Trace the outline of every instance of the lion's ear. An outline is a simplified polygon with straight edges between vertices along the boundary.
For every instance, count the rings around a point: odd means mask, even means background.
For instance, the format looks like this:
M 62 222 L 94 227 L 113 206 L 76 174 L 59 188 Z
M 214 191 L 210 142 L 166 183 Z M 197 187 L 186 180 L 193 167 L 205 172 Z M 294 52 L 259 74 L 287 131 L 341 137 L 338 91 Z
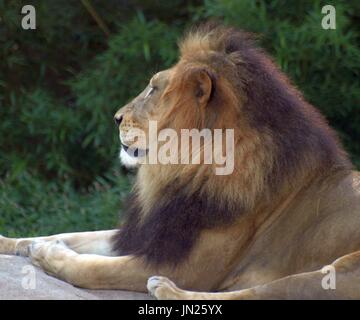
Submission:
M 193 68 L 190 72 L 188 82 L 191 87 L 192 92 L 194 95 L 200 106 L 206 106 L 211 98 L 213 94 L 215 87 L 215 77 L 212 72 L 204 68 Z

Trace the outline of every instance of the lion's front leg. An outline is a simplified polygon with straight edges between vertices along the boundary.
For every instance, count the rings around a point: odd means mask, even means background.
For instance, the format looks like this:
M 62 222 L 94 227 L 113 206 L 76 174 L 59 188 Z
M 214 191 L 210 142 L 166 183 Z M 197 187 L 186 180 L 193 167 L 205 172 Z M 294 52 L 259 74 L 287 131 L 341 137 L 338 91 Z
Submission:
M 29 252 L 29 256 L 34 264 L 40 267 L 47 273 L 60 279 L 79 287 L 91 289 L 119 289 L 146 292 L 146 279 L 154 272 L 143 264 L 141 260 L 130 256 L 116 257 L 109 257 L 92 254 L 78 254 L 66 246 L 64 242 L 56 240 L 48 242 L 36 241 L 30 247 Z
M 78 233 L 66 233 L 43 237 L 27 238 L 21 238 L 17 239 L 4 237 L 0 236 L 0 254 L 28 256 L 29 251 L 28 250 L 29 246 L 35 241 L 53 241 L 57 240 L 62 241 L 70 248 L 78 253 L 99 254 L 99 255 L 112 256 L 116 254 L 112 249 L 112 238 L 119 230 L 105 230 L 103 231 L 77 232 Z
M 34 264 L 41 267 L 48 273 L 56 277 L 79 287 L 90 289 L 115 289 L 128 290 L 142 292 L 147 292 L 147 279 L 155 274 L 170 277 L 183 286 L 189 288 L 200 287 L 195 284 L 200 282 L 202 272 L 194 272 L 195 268 L 189 263 L 175 269 L 168 266 L 155 266 L 149 265 L 142 257 L 127 256 L 111 257 L 92 254 L 79 254 L 67 247 L 65 243 L 61 241 L 42 242 L 38 241 L 30 246 L 29 254 Z

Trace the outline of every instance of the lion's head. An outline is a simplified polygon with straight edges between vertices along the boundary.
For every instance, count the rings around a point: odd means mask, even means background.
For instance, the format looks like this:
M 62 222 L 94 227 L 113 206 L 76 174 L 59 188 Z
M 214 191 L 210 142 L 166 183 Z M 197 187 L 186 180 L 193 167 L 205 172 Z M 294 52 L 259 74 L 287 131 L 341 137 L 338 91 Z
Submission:
M 338 167 L 350 167 L 346 155 L 338 144 L 336 136 L 316 109 L 304 101 L 300 92 L 295 89 L 287 78 L 261 49 L 257 48 L 251 36 L 246 33 L 229 28 L 206 25 L 188 33 L 180 43 L 180 61 L 169 69 L 156 74 L 142 93 L 130 103 L 116 113 L 115 118 L 119 126 L 122 146 L 121 157 L 125 164 L 135 165 L 139 163 L 139 158 L 148 157 L 149 138 L 134 140 L 130 129 L 139 128 L 146 132 L 150 121 L 158 121 L 158 130 L 169 127 L 179 133 L 184 129 L 232 129 L 234 133 L 234 168 L 230 175 L 214 175 L 214 164 L 152 164 L 140 166 L 134 193 L 135 204 L 118 246 L 124 253 L 145 254 L 150 261 L 179 261 L 188 253 L 202 228 L 218 227 L 243 215 L 275 206 L 291 192 L 302 187 L 310 180 Z M 171 239 L 167 239 L 165 229 L 181 228 L 180 240 L 173 235 Z M 175 247 L 179 254 L 172 258 Z M 183 240 L 184 233 L 188 234 L 188 240 Z M 195 152 L 205 149 L 203 144 Z M 152 246 L 158 249 L 156 253 L 151 250 Z M 213 153 L 219 152 L 214 146 Z
M 157 132 L 165 128 L 170 128 L 174 130 L 180 135 L 182 129 L 196 129 L 200 131 L 204 129 L 221 129 L 230 128 L 236 130 L 241 126 L 244 131 L 246 124 L 241 116 L 241 107 L 243 100 L 242 84 L 235 67 L 241 63 L 239 55 L 230 55 L 218 52 L 216 46 L 212 48 L 214 39 L 210 36 L 197 39 L 201 34 L 193 34 L 182 41 L 180 45 L 181 51 L 181 58 L 179 62 L 169 69 L 155 74 L 150 80 L 145 89 L 134 99 L 115 114 L 115 121 L 119 126 L 121 146 L 120 158 L 125 166 L 138 166 L 149 153 L 149 148 L 152 144 L 149 135 L 149 121 L 157 121 Z M 191 149 L 193 153 L 200 150 Z M 201 144 L 198 149 L 204 148 Z

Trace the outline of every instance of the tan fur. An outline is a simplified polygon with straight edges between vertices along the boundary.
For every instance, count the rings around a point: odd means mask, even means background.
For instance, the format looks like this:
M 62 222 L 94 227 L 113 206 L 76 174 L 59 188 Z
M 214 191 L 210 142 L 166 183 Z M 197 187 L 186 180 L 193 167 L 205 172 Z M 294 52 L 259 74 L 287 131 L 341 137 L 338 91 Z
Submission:
M 235 132 L 235 171 L 229 176 L 214 176 L 214 165 L 141 165 L 138 172 L 135 189 L 145 218 L 163 197 L 163 187 L 180 180 L 184 190 L 190 194 L 196 191 L 215 198 L 220 203 L 241 204 L 244 211 L 230 224 L 202 230 L 187 259 L 174 268 L 170 265 L 150 266 L 144 257 L 132 256 L 118 256 L 111 250 L 110 241 L 115 231 L 59 235 L 34 239 L 16 239 L 0 238 L 0 253 L 30 255 L 34 263 L 44 268 L 48 273 L 81 287 L 149 291 L 159 299 L 271 299 L 360 298 L 360 174 L 352 171 L 345 154 L 324 121 L 303 99 L 281 74 L 278 82 L 293 95 L 311 126 L 318 128 L 323 140 L 314 137 L 315 150 L 305 149 L 296 159 L 296 163 L 287 174 L 275 170 L 279 157 L 285 157 L 275 134 L 269 130 L 260 130 L 250 122 L 252 109 L 247 108 L 249 102 L 246 87 L 251 78 L 245 57 L 237 51 L 227 53 L 226 43 L 234 31 L 223 28 L 207 31 L 199 30 L 189 34 L 180 44 L 181 58 L 175 66 L 157 74 L 150 80 L 150 85 L 135 99 L 116 113 L 115 118 L 122 119 L 119 130 L 122 137 L 134 127 L 147 129 L 149 120 L 159 120 L 159 129 L 169 127 L 178 131 L 187 128 L 233 128 Z M 337 271 L 337 290 L 324 290 L 321 285 L 323 274 L 320 268 L 331 263 Z M 330 142 L 330 160 L 321 158 L 316 148 L 327 148 L 328 138 Z M 270 71 L 279 72 L 269 61 L 260 60 Z M 158 87 L 153 96 L 145 98 L 150 87 Z M 185 290 L 179 289 L 167 276 Z M 210 293 L 205 291 L 230 291 Z M 279 176 L 270 176 L 275 171 Z M 288 125 L 284 117 L 283 126 Z M 269 182 L 268 176 L 275 178 Z

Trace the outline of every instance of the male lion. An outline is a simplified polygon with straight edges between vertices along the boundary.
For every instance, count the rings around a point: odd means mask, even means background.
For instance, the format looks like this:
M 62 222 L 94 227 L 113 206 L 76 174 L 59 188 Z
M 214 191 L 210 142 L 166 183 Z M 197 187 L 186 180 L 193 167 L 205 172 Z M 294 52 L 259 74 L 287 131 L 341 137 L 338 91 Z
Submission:
M 125 222 L 119 230 L 65 234 L 46 237 L 23 239 L 0 238 L 0 253 L 29 255 L 34 263 L 53 275 L 79 287 L 98 289 L 148 290 L 158 299 L 269 299 L 360 298 L 360 175 L 354 171 L 334 132 L 315 108 L 307 103 L 286 77 L 262 51 L 256 47 L 248 34 L 224 27 L 201 27 L 186 36 L 180 44 L 181 57 L 178 63 L 170 69 L 157 73 L 139 96 L 116 113 L 115 118 L 119 127 L 122 146 L 121 156 L 125 164 L 139 166 L 136 182 Z M 214 175 L 214 164 L 139 164 L 141 159 L 148 157 L 147 148 L 138 141 L 135 146 L 131 132 L 134 128 L 147 129 L 150 120 L 158 121 L 159 128 L 171 128 L 178 132 L 182 129 L 235 129 L 234 171 L 227 175 Z M 336 290 L 324 286 L 322 267 L 330 263 L 336 273 Z M 172 278 L 182 290 L 165 277 Z

